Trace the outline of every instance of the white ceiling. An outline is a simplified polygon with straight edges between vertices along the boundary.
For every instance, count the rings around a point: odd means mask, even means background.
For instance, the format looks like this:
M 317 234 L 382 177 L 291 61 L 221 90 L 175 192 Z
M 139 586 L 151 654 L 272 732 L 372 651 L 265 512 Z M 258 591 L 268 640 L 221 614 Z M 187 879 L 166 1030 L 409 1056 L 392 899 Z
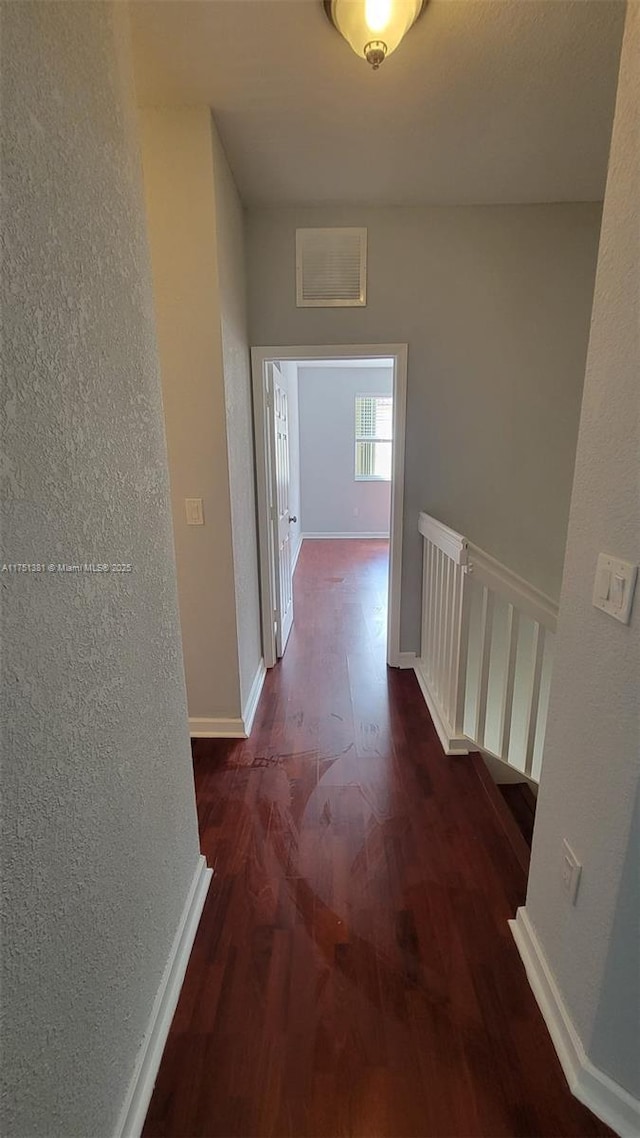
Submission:
M 623 0 L 432 0 L 397 52 L 375 73 L 356 57 L 326 20 L 320 0 L 133 0 L 132 19 L 139 102 L 144 105 L 210 104 L 245 203 L 279 204 L 352 203 L 414 204 L 527 202 L 597 200 L 603 196 L 624 12 Z

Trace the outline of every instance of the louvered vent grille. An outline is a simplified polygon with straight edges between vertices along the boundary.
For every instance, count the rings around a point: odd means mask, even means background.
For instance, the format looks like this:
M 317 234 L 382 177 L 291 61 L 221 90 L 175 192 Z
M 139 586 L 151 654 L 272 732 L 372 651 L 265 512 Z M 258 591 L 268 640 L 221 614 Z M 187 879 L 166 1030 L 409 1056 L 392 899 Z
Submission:
M 309 228 L 296 230 L 296 286 L 298 307 L 315 306 L 319 307 L 366 306 L 366 264 L 367 228 Z

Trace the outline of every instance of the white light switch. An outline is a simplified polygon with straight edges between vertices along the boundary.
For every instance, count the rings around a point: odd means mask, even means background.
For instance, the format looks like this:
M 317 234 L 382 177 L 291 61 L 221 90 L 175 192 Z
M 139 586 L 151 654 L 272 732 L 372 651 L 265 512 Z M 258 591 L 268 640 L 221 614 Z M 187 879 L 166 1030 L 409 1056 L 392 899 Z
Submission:
M 598 557 L 593 596 L 593 605 L 625 624 L 629 622 L 638 568 L 637 566 L 601 552 Z
M 204 525 L 203 510 L 203 504 L 201 498 L 186 498 L 185 502 L 187 525 Z

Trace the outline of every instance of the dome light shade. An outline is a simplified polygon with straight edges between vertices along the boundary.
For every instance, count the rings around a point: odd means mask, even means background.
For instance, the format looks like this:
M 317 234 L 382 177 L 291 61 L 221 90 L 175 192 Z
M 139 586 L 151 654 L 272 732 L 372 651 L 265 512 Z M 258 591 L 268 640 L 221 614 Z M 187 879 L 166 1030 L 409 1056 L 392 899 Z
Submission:
M 376 71 L 386 57 L 394 51 L 423 10 L 426 0 L 325 0 L 324 5 L 327 15 L 334 26 L 349 44 L 357 55 L 366 59 Z

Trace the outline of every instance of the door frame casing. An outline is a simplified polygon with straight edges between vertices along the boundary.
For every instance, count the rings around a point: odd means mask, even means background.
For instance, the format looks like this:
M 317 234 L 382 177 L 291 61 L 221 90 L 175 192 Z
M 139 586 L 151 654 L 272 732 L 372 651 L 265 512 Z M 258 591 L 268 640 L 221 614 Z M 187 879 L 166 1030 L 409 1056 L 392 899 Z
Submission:
M 324 360 L 389 358 L 393 360 L 393 424 L 388 611 L 387 634 L 387 664 L 393 667 L 401 666 L 400 641 L 400 615 L 402 559 L 405 450 L 408 344 L 356 344 L 344 345 L 251 347 L 251 356 L 254 416 L 261 614 L 263 653 L 266 667 L 273 667 L 277 660 L 273 618 L 275 594 L 275 567 L 272 546 L 268 490 L 270 477 L 266 385 L 266 363 L 282 361 L 298 362 Z

